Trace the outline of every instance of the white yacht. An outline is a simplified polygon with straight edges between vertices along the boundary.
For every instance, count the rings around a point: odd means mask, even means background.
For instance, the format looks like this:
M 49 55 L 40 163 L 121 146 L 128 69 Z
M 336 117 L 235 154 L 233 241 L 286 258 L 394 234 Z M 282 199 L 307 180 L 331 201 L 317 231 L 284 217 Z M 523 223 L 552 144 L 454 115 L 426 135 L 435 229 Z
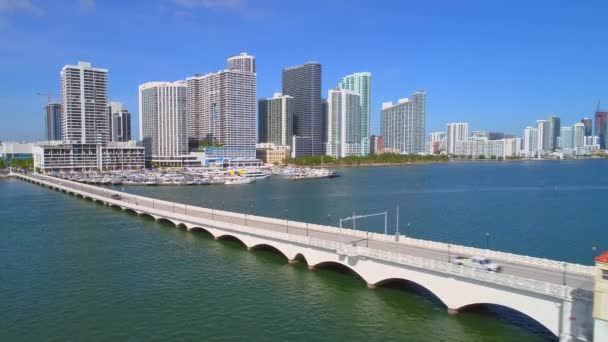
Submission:
M 223 183 L 227 185 L 242 184 L 248 184 L 253 183 L 257 180 L 255 178 L 247 177 L 234 176 L 230 177 L 226 177 L 225 179 L 225 183 Z
M 247 171 L 243 173 L 242 172 L 241 176 L 246 178 L 261 179 L 265 179 L 269 177 L 270 177 L 270 175 L 262 172 L 260 171 Z

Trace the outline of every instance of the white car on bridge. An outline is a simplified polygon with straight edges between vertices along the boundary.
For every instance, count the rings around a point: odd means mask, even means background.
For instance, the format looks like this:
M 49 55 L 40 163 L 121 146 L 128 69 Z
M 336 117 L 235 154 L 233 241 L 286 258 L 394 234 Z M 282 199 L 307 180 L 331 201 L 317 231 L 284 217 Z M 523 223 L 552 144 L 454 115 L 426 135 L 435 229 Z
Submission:
M 486 271 L 500 272 L 501 266 L 497 264 L 487 257 L 477 256 L 469 257 L 457 256 L 452 258 L 452 263 L 459 265 L 466 266 L 474 268 L 488 270 Z

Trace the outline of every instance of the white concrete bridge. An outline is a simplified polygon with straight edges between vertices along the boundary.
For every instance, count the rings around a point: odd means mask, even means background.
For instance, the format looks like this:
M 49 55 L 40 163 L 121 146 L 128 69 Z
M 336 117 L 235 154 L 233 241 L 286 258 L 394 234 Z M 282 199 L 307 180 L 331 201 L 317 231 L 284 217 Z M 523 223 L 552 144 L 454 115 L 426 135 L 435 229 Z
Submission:
M 594 267 L 469 247 L 354 230 L 230 212 L 193 206 L 140 196 L 42 175 L 12 174 L 20 179 L 86 198 L 159 220 L 164 220 L 189 231 L 203 230 L 208 232 L 215 238 L 232 237 L 238 239 L 249 249 L 269 246 L 279 251 L 291 262 L 305 261 L 310 269 L 339 264 L 352 270 L 372 288 L 394 281 L 409 281 L 426 288 L 445 304 L 451 314 L 479 305 L 499 305 L 525 314 L 545 327 L 562 341 L 592 341 L 593 327 L 592 309 L 593 305 Z M 452 255 L 481 255 L 490 257 L 502 265 L 502 273 L 496 273 L 455 265 L 449 262 Z

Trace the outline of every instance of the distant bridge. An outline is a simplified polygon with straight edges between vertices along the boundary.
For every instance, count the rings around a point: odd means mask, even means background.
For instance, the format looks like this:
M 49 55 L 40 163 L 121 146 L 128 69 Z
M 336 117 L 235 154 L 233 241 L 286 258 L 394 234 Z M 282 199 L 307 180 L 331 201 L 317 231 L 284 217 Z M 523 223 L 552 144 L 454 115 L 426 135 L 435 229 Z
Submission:
M 232 237 L 239 240 L 249 249 L 269 246 L 279 251 L 291 262 L 305 261 L 310 269 L 332 265 L 347 267 L 365 281 L 371 288 L 395 281 L 409 281 L 426 288 L 445 304 L 450 315 L 474 306 L 490 304 L 502 306 L 523 313 L 546 328 L 562 341 L 592 341 L 593 327 L 592 309 L 593 305 L 594 267 L 489 250 L 402 237 L 237 213 L 188 205 L 140 196 L 38 174 L 11 174 L 17 178 L 102 203 L 109 206 L 151 217 L 158 221 L 166 221 L 189 231 L 203 230 L 209 233 L 215 238 Z M 449 262 L 450 255 L 480 255 L 490 257 L 502 265 L 502 273 L 497 273 L 456 265 Z

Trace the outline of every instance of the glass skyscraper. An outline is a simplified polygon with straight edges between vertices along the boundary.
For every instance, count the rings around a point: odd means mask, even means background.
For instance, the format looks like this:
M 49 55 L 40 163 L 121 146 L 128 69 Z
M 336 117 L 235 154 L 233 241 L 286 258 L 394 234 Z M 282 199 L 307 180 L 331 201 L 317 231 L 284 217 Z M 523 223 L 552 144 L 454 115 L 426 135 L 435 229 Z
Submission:
M 413 154 L 417 153 L 424 152 L 425 140 L 425 123 L 426 111 L 425 107 L 426 101 L 426 93 L 422 91 L 418 91 L 413 94 L 411 99 L 400 99 L 396 105 L 391 102 L 383 103 L 381 113 L 381 131 L 384 138 L 384 149 L 392 152 Z
M 45 117 L 46 135 L 46 139 L 50 141 L 58 141 L 62 139 L 62 132 L 61 109 L 61 104 L 55 103 L 49 103 L 45 108 Z
M 294 105 L 294 125 L 293 130 L 295 135 L 300 143 L 295 146 L 292 155 L 299 156 L 322 155 L 324 149 L 323 145 L 322 124 L 321 73 L 322 71 L 321 64 L 316 62 L 309 62 L 301 65 L 286 68 L 282 70 L 282 94 L 292 96 Z
M 371 73 L 367 72 L 358 72 L 346 76 L 339 82 L 338 87 L 342 89 L 346 89 L 356 92 L 360 97 L 361 113 L 360 117 L 361 141 L 361 155 L 368 155 L 370 151 L 369 139 L 370 135 L 371 100 Z

